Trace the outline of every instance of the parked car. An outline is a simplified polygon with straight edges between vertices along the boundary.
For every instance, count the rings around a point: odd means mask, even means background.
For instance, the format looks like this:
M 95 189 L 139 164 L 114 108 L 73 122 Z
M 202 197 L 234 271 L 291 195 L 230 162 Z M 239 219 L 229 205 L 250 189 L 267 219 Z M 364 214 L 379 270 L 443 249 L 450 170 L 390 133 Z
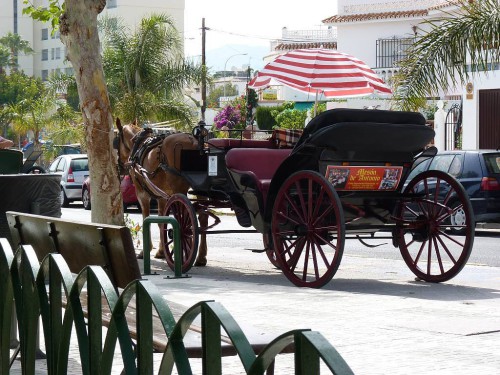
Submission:
M 476 222 L 496 223 L 500 222 L 500 151 L 494 150 L 455 150 L 438 152 L 435 156 L 425 160 L 421 163 L 414 167 L 409 176 L 407 181 L 409 181 L 420 172 L 427 170 L 438 170 L 446 172 L 455 177 L 464 187 L 470 199 L 474 213 Z M 451 219 L 453 225 L 463 225 L 465 218 L 462 212 L 459 209 Z
M 54 160 L 49 167 L 48 173 L 61 174 L 61 207 L 67 207 L 71 201 L 81 201 L 83 181 L 89 176 L 88 162 L 88 158 L 86 154 L 68 154 L 66 155 L 61 155 Z
M 120 190 L 121 190 L 124 207 L 125 209 L 129 206 L 136 205 L 140 208 L 138 202 L 135 190 L 135 187 L 129 175 L 121 176 Z M 84 209 L 89 210 L 91 209 L 91 196 L 90 181 L 90 177 L 87 177 L 84 182 L 82 188 L 82 192 L 81 199 L 83 203 Z

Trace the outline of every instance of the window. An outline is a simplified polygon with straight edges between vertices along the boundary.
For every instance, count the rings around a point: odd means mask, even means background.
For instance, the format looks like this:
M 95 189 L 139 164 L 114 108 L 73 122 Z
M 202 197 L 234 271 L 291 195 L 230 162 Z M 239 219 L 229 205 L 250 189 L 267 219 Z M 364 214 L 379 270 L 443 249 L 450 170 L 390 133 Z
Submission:
M 49 74 L 48 70 L 42 70 L 41 73 L 41 77 L 42 81 L 47 81 L 48 77 L 48 72 Z
M 60 49 L 59 47 L 55 49 L 55 59 L 57 60 L 61 58 L 61 47 Z
M 48 59 L 48 49 L 43 49 L 42 52 L 42 61 L 47 61 Z
M 117 6 L 117 0 L 107 0 L 107 8 L 116 8 Z
M 448 173 L 454 177 L 457 178 L 460 174 L 462 170 L 463 162 L 463 155 L 459 154 L 457 154 L 453 160 L 450 166 Z
M 53 32 L 51 36 L 51 39 L 59 39 L 60 37 L 60 33 L 58 29 L 57 31 Z
M 451 154 L 445 155 L 447 154 L 443 155 L 438 155 L 434 157 L 433 161 L 432 161 L 429 169 L 432 170 L 437 170 L 445 172 L 448 172 L 449 169 L 455 156 L 455 155 Z
M 42 32 L 42 40 L 48 40 L 48 30 L 49 29 L 45 28 L 41 30 Z
M 412 45 L 415 41 L 414 38 L 398 38 L 394 37 L 389 39 L 380 39 L 376 41 L 376 68 L 387 68 L 394 67 L 395 64 L 404 58 L 405 58 L 408 52 L 407 51 Z
M 51 50 L 51 60 L 54 60 L 55 54 L 55 50 L 53 47 Z
M 73 68 L 69 67 L 67 68 L 65 68 L 64 71 L 65 74 L 70 76 L 74 75 L 74 73 Z

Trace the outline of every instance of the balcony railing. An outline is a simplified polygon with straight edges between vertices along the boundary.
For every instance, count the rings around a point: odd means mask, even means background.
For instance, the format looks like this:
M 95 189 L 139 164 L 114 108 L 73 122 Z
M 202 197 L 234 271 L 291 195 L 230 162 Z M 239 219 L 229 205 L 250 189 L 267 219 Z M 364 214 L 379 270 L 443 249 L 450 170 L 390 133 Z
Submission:
M 395 67 L 396 63 L 398 62 L 407 56 L 409 48 L 412 46 L 415 40 L 414 38 L 393 38 L 389 39 L 381 39 L 377 40 L 376 45 L 376 68 L 391 68 Z

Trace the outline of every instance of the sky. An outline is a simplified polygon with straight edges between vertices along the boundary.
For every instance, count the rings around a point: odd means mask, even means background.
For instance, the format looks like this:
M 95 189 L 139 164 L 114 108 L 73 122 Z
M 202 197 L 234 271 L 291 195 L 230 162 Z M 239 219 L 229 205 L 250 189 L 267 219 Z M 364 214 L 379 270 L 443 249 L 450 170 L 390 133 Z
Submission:
M 337 0 L 254 0 L 250 1 L 232 0 L 185 0 L 185 20 L 184 31 L 185 56 L 201 60 L 202 42 L 201 34 L 202 19 L 205 18 L 205 27 L 211 29 L 206 31 L 206 54 L 207 66 L 211 67 L 216 70 L 223 70 L 225 65 L 228 70 L 233 66 L 240 67 L 245 64 L 250 64 L 252 68 L 259 69 L 263 66 L 262 58 L 269 50 L 270 41 L 281 37 L 282 28 L 286 27 L 290 30 L 317 30 L 327 28 L 321 21 L 337 13 Z M 231 56 L 246 53 L 246 56 Z

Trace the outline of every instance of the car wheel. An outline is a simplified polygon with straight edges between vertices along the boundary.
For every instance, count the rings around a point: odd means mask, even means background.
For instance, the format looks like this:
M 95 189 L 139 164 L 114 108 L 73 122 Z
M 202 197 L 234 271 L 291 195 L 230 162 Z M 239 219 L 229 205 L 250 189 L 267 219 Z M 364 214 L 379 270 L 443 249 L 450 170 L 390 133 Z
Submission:
M 82 198 L 83 206 L 85 210 L 90 210 L 91 208 L 90 192 L 89 191 L 87 188 L 84 188 L 82 192 Z
M 456 209 L 461 204 L 458 202 L 454 202 L 451 206 L 452 209 L 456 210 L 450 217 L 450 226 L 449 230 L 452 234 L 457 235 L 464 235 L 466 231 L 466 226 L 467 224 L 466 219 L 466 215 L 463 207 Z
M 61 207 L 68 207 L 69 205 L 69 201 L 65 193 L 63 188 L 61 188 L 60 199 Z

